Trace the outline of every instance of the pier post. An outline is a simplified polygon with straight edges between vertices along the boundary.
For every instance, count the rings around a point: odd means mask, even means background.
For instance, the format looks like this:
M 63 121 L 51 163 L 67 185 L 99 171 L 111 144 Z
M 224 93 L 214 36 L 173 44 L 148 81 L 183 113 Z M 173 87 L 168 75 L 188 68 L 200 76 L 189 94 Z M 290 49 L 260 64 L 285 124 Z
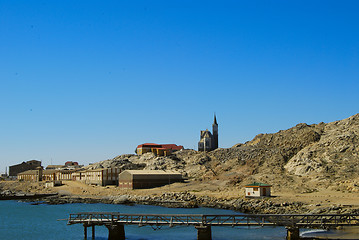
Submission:
M 287 235 L 286 240 L 300 240 L 299 229 L 300 228 L 292 227 L 287 227 Z
M 105 226 L 107 227 L 109 231 L 108 240 L 125 240 L 125 234 L 124 225 L 122 224 L 111 224 L 113 225 L 109 225 Z
M 95 240 L 95 225 L 92 225 L 92 240 Z
M 84 226 L 84 239 L 86 240 L 87 238 L 87 225 L 86 224 L 82 225 Z
M 197 230 L 197 240 L 210 240 L 212 239 L 211 232 L 211 226 L 195 226 L 195 227 Z

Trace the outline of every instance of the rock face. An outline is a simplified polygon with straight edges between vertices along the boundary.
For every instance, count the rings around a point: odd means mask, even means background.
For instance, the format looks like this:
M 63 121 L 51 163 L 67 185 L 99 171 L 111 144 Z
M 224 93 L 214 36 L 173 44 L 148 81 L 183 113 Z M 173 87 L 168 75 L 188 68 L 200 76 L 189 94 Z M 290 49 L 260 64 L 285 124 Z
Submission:
M 265 181 L 279 188 L 288 186 L 301 191 L 313 191 L 318 187 L 335 187 L 339 190 L 359 191 L 359 114 L 343 120 L 329 123 L 322 123 L 309 125 L 301 123 L 292 128 L 271 134 L 259 134 L 252 140 L 243 144 L 237 144 L 227 149 L 217 149 L 208 153 L 198 152 L 194 150 L 181 150 L 168 157 L 157 157 L 151 153 L 147 153 L 140 156 L 134 155 L 122 155 L 109 160 L 90 165 L 90 168 L 111 167 L 119 167 L 123 169 L 170 170 L 177 170 L 190 179 L 203 181 L 220 180 L 225 181 L 232 185 L 243 185 L 251 181 Z M 300 181 L 296 180 L 301 177 Z
M 88 169 L 93 170 L 91 169 L 108 168 L 114 168 L 116 167 L 122 169 L 126 169 L 133 170 L 142 169 L 147 165 L 143 163 L 139 163 L 139 164 L 134 163 L 138 158 L 138 156 L 131 154 L 124 154 L 126 155 L 121 155 L 116 157 L 112 159 L 106 160 L 96 163 L 90 165 L 86 167 Z
M 359 113 L 347 119 L 330 123 L 325 125 L 324 126 L 320 139 L 314 143 L 304 148 L 293 157 L 290 160 L 285 166 L 285 168 L 289 173 L 297 175 L 313 175 L 319 173 L 337 178 L 342 178 L 345 176 L 351 178 L 358 174 L 359 170 L 359 160 L 358 156 L 359 150 Z

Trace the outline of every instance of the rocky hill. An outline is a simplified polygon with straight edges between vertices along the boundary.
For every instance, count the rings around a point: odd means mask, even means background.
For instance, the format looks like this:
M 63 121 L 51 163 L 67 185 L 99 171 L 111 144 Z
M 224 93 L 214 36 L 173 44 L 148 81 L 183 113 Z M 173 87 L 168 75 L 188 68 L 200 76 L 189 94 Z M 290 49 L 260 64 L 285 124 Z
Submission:
M 322 188 L 329 188 L 339 191 L 359 192 L 359 136 L 359 113 L 344 120 L 328 123 L 322 123 L 309 125 L 301 123 L 289 129 L 270 134 L 259 134 L 252 140 L 243 144 L 238 144 L 228 149 L 217 149 L 208 153 L 199 152 L 192 150 L 181 150 L 168 157 L 157 157 L 150 153 L 140 156 L 127 154 L 118 156 L 113 159 L 100 162 L 89 166 L 89 168 L 114 167 L 119 167 L 123 169 L 176 170 L 180 172 L 191 180 L 200 181 L 223 181 L 228 186 L 242 186 L 252 181 L 266 182 L 274 185 L 277 189 L 290 188 L 300 192 L 312 192 Z

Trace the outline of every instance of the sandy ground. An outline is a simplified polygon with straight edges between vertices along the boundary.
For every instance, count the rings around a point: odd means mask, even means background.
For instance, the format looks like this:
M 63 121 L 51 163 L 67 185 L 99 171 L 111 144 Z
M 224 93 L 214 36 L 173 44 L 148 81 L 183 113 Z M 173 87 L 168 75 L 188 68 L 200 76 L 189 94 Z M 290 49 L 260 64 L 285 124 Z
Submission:
M 74 195 L 93 198 L 105 196 L 115 196 L 127 194 L 134 195 L 160 195 L 165 192 L 184 192 L 186 191 L 198 196 L 206 196 L 215 197 L 219 199 L 234 199 L 243 198 L 245 194 L 244 189 L 239 187 L 230 187 L 224 186 L 223 182 L 219 181 L 213 181 L 209 183 L 198 182 L 180 183 L 176 183 L 157 188 L 149 189 L 128 190 L 120 189 L 115 186 L 107 186 L 105 187 L 85 184 L 80 182 L 70 181 L 64 181 L 62 186 L 51 188 L 46 188 L 39 183 L 21 182 L 23 183 L 7 181 L 1 183 L 3 189 L 12 189 L 17 191 L 43 193 L 56 192 L 63 195 Z M 340 205 L 346 207 L 359 208 L 359 193 L 345 193 L 338 191 L 324 189 L 311 193 L 297 193 L 290 190 L 275 191 L 273 188 L 271 201 L 278 203 L 291 202 L 304 202 L 309 208 L 328 207 L 335 205 Z

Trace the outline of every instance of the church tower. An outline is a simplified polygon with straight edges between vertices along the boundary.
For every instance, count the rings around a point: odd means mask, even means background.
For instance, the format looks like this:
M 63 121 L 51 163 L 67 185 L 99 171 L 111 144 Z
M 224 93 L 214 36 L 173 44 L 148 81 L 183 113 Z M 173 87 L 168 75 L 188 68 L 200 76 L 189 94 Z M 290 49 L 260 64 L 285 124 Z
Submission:
M 218 124 L 216 119 L 216 115 L 214 113 L 214 124 L 213 122 L 212 127 L 213 143 L 212 148 L 213 150 L 218 148 Z

